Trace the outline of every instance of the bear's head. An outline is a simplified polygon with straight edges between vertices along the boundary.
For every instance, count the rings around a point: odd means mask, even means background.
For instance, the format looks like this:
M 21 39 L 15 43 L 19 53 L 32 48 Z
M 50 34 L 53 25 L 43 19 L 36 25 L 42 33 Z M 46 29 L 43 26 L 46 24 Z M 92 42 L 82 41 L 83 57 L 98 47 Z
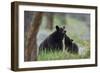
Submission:
M 69 38 L 71 37 L 68 37 L 66 34 L 64 38 L 66 39 L 64 39 L 66 47 L 67 46 L 68 46 L 72 45 L 73 41 L 74 40 Z
M 69 44 L 72 45 L 73 44 L 73 40 L 71 39 L 70 38 Z
M 59 39 L 62 40 L 64 37 L 66 33 L 65 26 L 62 27 L 56 26 L 56 32 Z

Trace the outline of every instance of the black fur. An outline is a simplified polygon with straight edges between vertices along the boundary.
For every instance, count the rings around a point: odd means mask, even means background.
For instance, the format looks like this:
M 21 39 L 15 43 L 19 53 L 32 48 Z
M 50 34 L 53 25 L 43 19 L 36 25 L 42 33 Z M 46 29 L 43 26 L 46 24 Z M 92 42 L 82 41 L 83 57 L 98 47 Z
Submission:
M 66 32 L 64 29 L 66 28 L 62 28 L 58 26 L 56 26 L 56 31 L 54 32 L 50 35 L 40 44 L 39 49 L 43 49 L 52 50 L 50 49 L 54 50 L 58 50 L 63 49 L 63 42 L 62 41 Z
M 78 53 L 78 45 L 75 43 L 74 43 L 72 39 L 70 39 L 66 34 L 65 36 L 65 50 L 66 48 L 68 52 L 73 53 Z

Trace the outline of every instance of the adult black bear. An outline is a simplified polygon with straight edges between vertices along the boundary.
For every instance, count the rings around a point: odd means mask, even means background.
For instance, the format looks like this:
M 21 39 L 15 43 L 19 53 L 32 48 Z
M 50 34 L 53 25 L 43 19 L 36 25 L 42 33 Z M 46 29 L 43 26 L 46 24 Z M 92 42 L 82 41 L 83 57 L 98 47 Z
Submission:
M 65 27 L 62 27 L 56 26 L 56 31 L 54 32 L 50 35 L 40 44 L 39 49 L 42 50 L 40 49 L 53 50 L 62 50 L 63 48 L 63 42 L 62 41 L 66 32 L 65 29 Z
M 65 45 L 65 50 L 66 48 L 68 52 L 73 53 L 78 53 L 78 45 L 75 43 L 74 43 L 72 39 L 70 39 L 66 34 L 65 37 L 65 43 L 64 41 Z

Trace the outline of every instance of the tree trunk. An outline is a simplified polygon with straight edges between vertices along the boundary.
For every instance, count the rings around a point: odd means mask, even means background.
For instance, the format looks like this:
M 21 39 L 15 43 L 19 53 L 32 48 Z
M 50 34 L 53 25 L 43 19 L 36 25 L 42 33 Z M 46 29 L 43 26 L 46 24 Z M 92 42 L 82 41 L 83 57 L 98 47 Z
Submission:
M 46 14 L 47 22 L 47 26 L 46 27 L 51 30 L 53 29 L 53 13 L 46 13 L 45 16 Z
M 28 32 L 28 36 L 27 38 L 28 40 L 27 47 L 25 49 L 25 56 L 24 60 L 27 61 L 36 61 L 37 59 L 37 40 L 36 42 L 37 32 L 38 34 L 40 23 L 41 25 L 42 13 L 40 12 L 38 12 L 34 14 L 36 16 L 33 18 L 32 25 L 31 24 L 30 28 Z

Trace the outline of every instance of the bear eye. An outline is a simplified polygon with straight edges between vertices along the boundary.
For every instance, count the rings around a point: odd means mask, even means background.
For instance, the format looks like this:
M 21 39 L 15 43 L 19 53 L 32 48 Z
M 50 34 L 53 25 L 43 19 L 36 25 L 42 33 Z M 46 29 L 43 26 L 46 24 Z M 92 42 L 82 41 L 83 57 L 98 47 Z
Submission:
M 63 32 L 63 29 L 58 30 L 61 32 Z

